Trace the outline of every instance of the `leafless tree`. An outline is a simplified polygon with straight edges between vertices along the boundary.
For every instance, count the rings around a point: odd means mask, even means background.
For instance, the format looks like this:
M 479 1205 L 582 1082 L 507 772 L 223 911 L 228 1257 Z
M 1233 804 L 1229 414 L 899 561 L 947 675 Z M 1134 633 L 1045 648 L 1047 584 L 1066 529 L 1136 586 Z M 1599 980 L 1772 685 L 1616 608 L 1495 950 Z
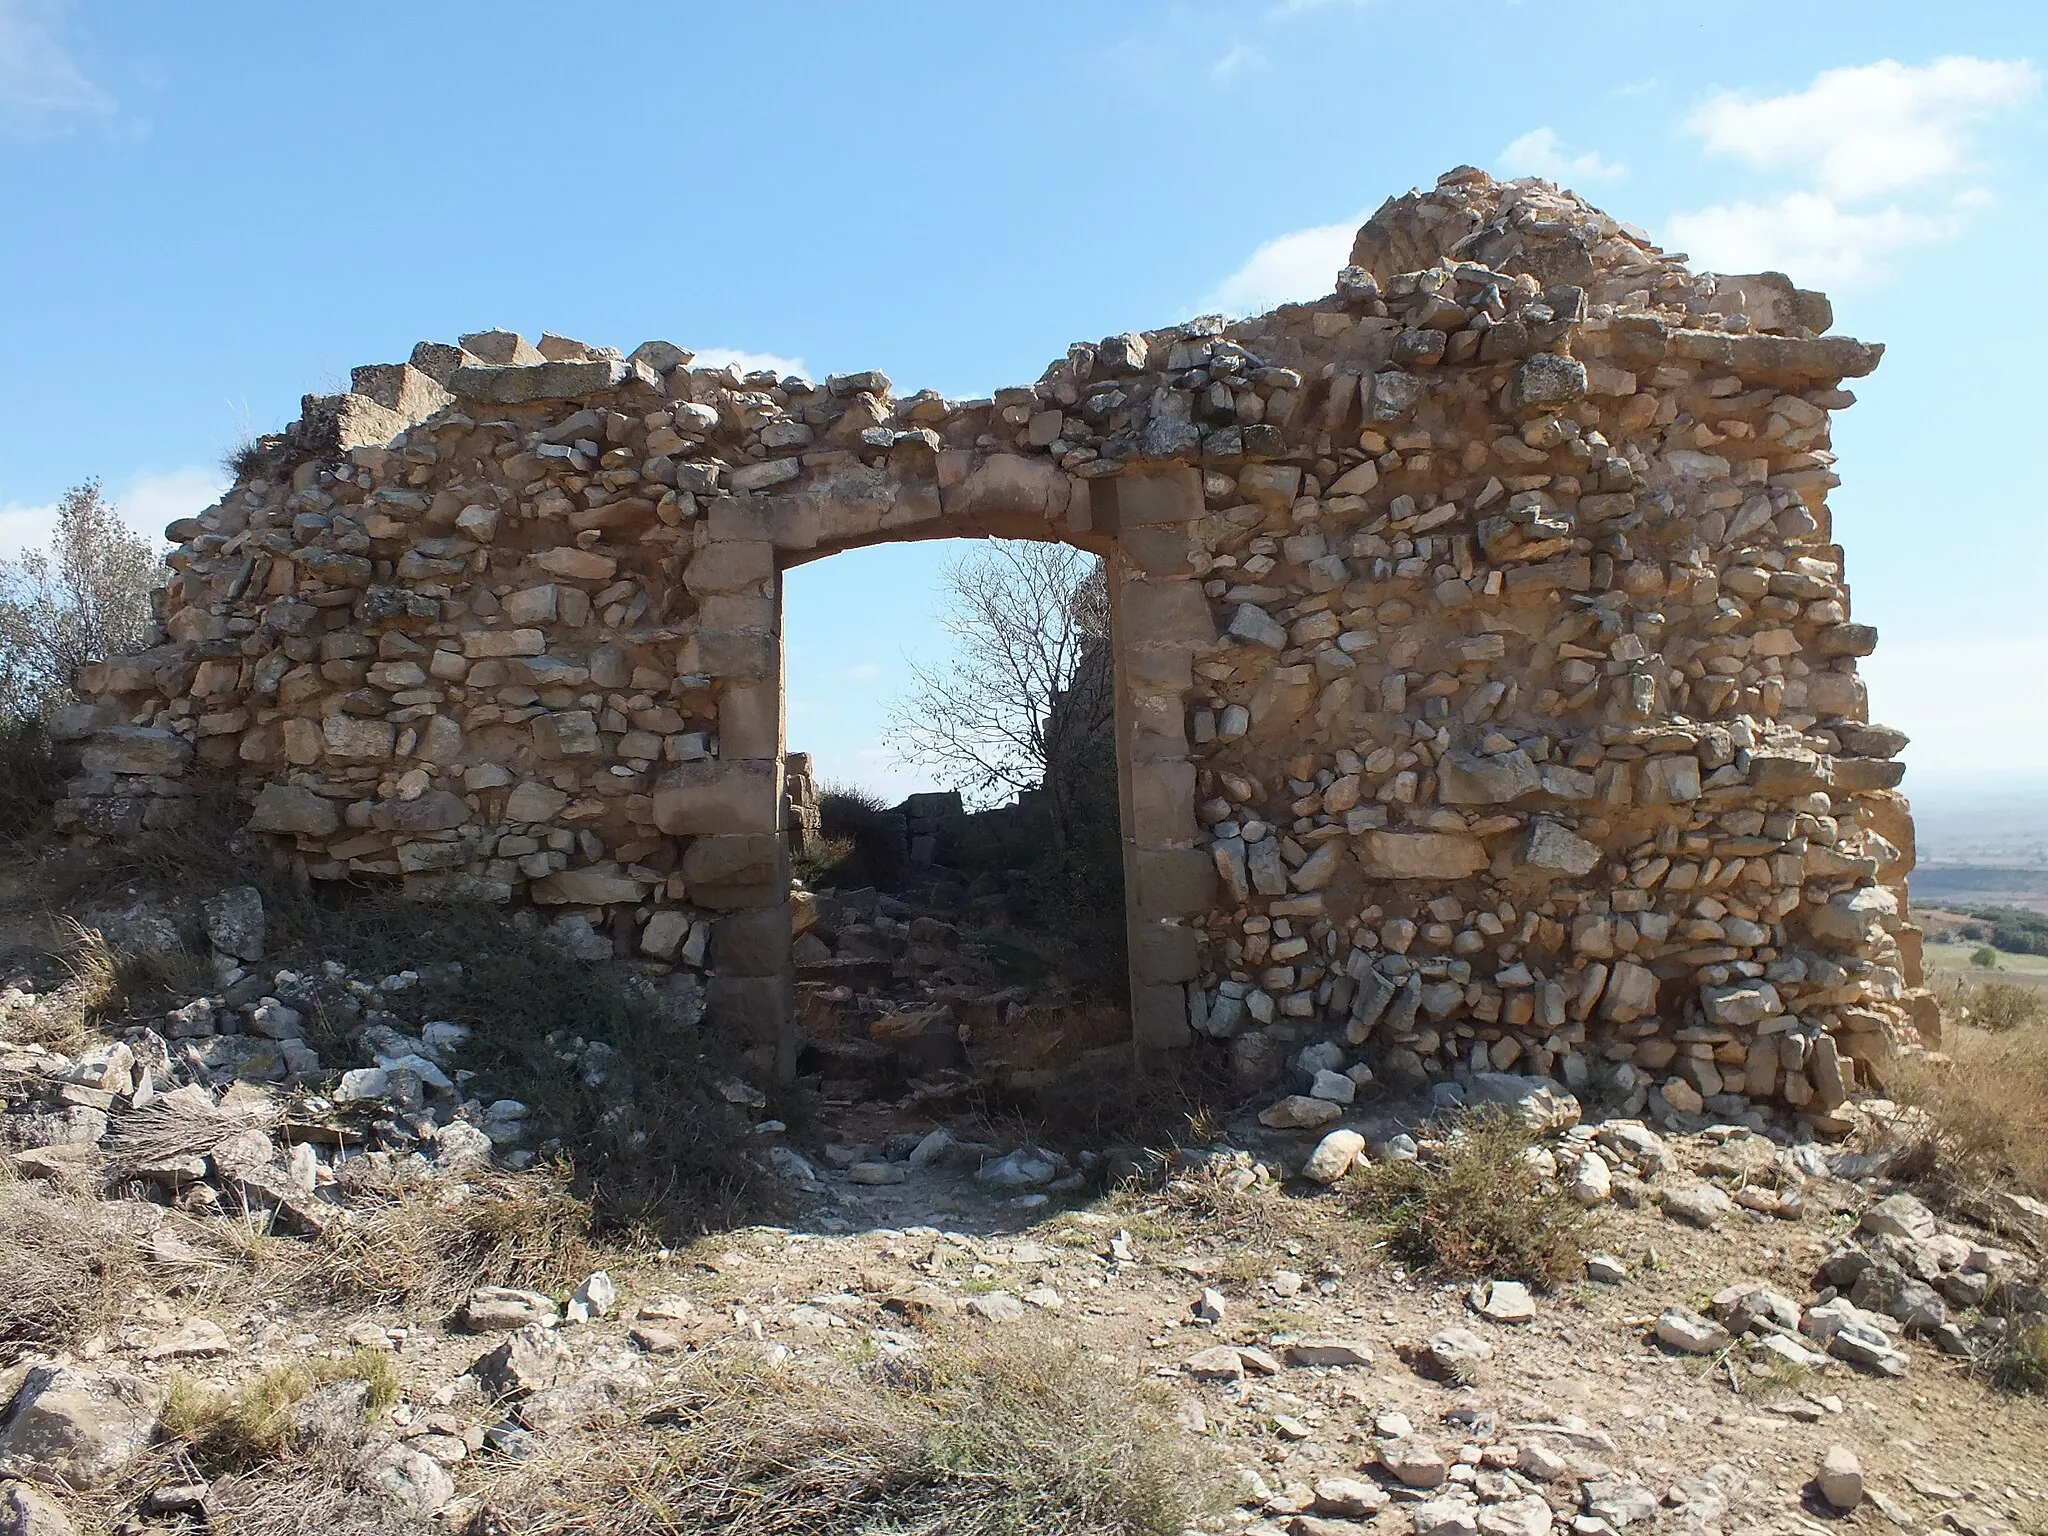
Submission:
M 88 662 L 139 648 L 150 619 L 149 593 L 166 575 L 163 561 L 146 539 L 123 524 L 95 478 L 68 489 L 59 502 L 52 547 L 24 552 L 18 559 L 0 560 L 0 717 L 40 716 L 69 697 L 77 670 Z
M 949 659 L 935 667 L 912 663 L 912 686 L 891 705 L 888 735 L 893 752 L 905 763 L 935 771 L 972 798 L 1043 788 L 1058 836 L 1063 837 L 1090 754 L 1100 749 L 1111 729 L 1113 697 L 1107 581 L 1100 559 L 1063 545 L 993 540 L 945 567 L 943 582 L 948 604 L 941 623 L 957 644 Z

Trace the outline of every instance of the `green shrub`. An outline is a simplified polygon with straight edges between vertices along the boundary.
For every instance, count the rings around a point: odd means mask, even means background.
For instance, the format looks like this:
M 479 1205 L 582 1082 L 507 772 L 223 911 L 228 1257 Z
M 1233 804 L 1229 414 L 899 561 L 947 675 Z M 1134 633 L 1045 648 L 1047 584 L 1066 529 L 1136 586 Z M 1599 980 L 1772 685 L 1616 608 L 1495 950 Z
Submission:
M 1566 1194 L 1545 1184 L 1526 1157 L 1534 1137 L 1516 1121 L 1500 1112 L 1467 1112 L 1438 1160 L 1375 1164 L 1347 1184 L 1358 1215 L 1376 1225 L 1394 1253 L 1410 1265 L 1447 1276 L 1507 1278 L 1550 1288 L 1583 1274 L 1584 1255 L 1577 1240 L 1584 1216 Z
M 2015 1317 L 2009 1320 L 2005 1332 L 1979 1362 L 1982 1375 L 1999 1389 L 2021 1395 L 2037 1395 L 2048 1393 L 2048 1321 Z
M 877 794 L 858 786 L 830 785 L 819 796 L 820 828 L 816 839 L 798 854 L 797 866 L 813 883 L 847 889 L 870 886 L 890 891 L 900 890 L 909 880 L 910 869 L 902 819 Z
M 1991 945 L 2004 952 L 2048 955 L 2048 914 L 2027 908 L 1995 906 L 1971 910 L 1969 916 L 1988 926 L 1988 931 L 1974 923 L 1976 938 L 1988 938 Z
M 0 839 L 16 840 L 43 823 L 62 792 L 64 778 L 42 720 L 29 714 L 0 719 Z

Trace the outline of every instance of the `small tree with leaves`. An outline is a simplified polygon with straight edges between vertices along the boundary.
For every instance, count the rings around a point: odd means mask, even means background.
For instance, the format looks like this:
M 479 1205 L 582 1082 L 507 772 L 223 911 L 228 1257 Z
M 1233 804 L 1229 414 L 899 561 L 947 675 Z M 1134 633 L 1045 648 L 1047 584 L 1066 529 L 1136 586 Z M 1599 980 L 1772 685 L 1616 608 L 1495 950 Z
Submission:
M 1063 545 L 997 541 L 947 565 L 943 579 L 948 605 L 941 624 L 957 643 L 952 657 L 939 666 L 911 665 L 912 687 L 890 707 L 889 736 L 896 755 L 908 764 L 929 769 L 973 799 L 1042 788 L 1058 839 L 1064 839 L 1091 767 L 1100 760 L 1111 730 L 1113 699 L 1107 582 L 1100 559 Z
M 10 719 L 39 718 L 71 697 L 77 670 L 86 663 L 140 648 L 150 619 L 150 592 L 167 577 L 164 562 L 147 540 L 124 525 L 95 478 L 70 488 L 59 501 L 52 545 L 0 563 L 0 716 Z

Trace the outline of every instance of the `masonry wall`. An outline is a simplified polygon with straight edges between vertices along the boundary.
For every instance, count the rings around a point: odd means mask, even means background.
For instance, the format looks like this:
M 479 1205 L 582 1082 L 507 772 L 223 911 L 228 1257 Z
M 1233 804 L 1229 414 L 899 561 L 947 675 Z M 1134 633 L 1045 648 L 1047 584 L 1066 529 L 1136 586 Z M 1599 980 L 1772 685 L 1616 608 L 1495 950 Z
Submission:
M 1855 622 L 1828 511 L 1828 419 L 1881 349 L 1827 335 L 1827 301 L 1778 277 L 1699 274 L 1554 186 L 1462 170 L 1374 215 L 1330 298 L 1239 323 L 1208 321 L 1073 346 L 1037 383 L 970 403 L 896 394 L 878 373 L 809 382 L 701 369 L 664 342 L 631 354 L 489 332 L 369 370 L 257 450 L 222 504 L 180 525 L 159 645 L 90 670 L 61 729 L 83 747 L 65 818 L 103 836 L 177 817 L 208 768 L 236 777 L 260 833 L 321 880 L 380 879 L 542 905 L 577 943 L 631 955 L 703 993 L 710 1018 L 790 1062 L 793 1042 L 780 631 L 781 571 L 857 544 L 970 534 L 1065 540 L 1110 560 L 1137 1042 L 1151 1049 L 1224 1038 L 1247 1081 L 1269 1074 L 1304 1040 L 1341 1036 L 1391 1076 L 1419 1081 L 1469 1066 L 1540 1072 L 1689 1110 L 1768 1100 L 1820 1117 L 1883 1064 L 1927 1008 L 1903 892 L 1913 848 L 1895 732 L 1871 724 L 1855 662 L 1876 636 Z

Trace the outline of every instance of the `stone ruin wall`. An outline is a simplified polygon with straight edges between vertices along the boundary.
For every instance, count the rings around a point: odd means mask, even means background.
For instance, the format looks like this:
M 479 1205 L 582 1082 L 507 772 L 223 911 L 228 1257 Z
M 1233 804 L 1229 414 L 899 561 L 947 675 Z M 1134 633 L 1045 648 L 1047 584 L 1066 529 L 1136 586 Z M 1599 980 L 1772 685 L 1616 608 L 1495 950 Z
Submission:
M 1379 210 L 1328 298 L 1233 324 L 1211 320 L 1073 346 L 1038 382 L 974 402 L 895 394 L 875 372 L 809 381 L 704 369 L 664 342 L 618 352 L 492 331 L 354 373 L 354 393 L 307 402 L 219 505 L 177 525 L 157 644 L 90 669 L 61 730 L 82 752 L 63 817 L 103 837 L 176 819 L 210 769 L 237 776 L 259 832 L 315 880 L 374 879 L 538 904 L 582 939 L 702 987 L 710 1018 L 791 1066 L 795 993 L 830 966 L 795 971 L 782 702 L 780 571 L 844 548 L 892 540 L 981 534 L 1069 541 L 1110 561 L 1136 1042 L 1146 1049 L 1224 1038 L 1250 1081 L 1311 1039 L 1345 1039 L 1387 1076 L 1419 1082 L 1469 1067 L 1547 1073 L 1629 1103 L 1738 1114 L 1747 1098 L 1821 1117 L 1934 1019 L 1904 901 L 1913 844 L 1896 732 L 1870 723 L 1856 664 L 1876 635 L 1855 622 L 1829 515 L 1829 418 L 1882 349 L 1830 335 L 1827 301 L 1776 276 L 1701 275 L 1567 192 L 1462 169 Z

